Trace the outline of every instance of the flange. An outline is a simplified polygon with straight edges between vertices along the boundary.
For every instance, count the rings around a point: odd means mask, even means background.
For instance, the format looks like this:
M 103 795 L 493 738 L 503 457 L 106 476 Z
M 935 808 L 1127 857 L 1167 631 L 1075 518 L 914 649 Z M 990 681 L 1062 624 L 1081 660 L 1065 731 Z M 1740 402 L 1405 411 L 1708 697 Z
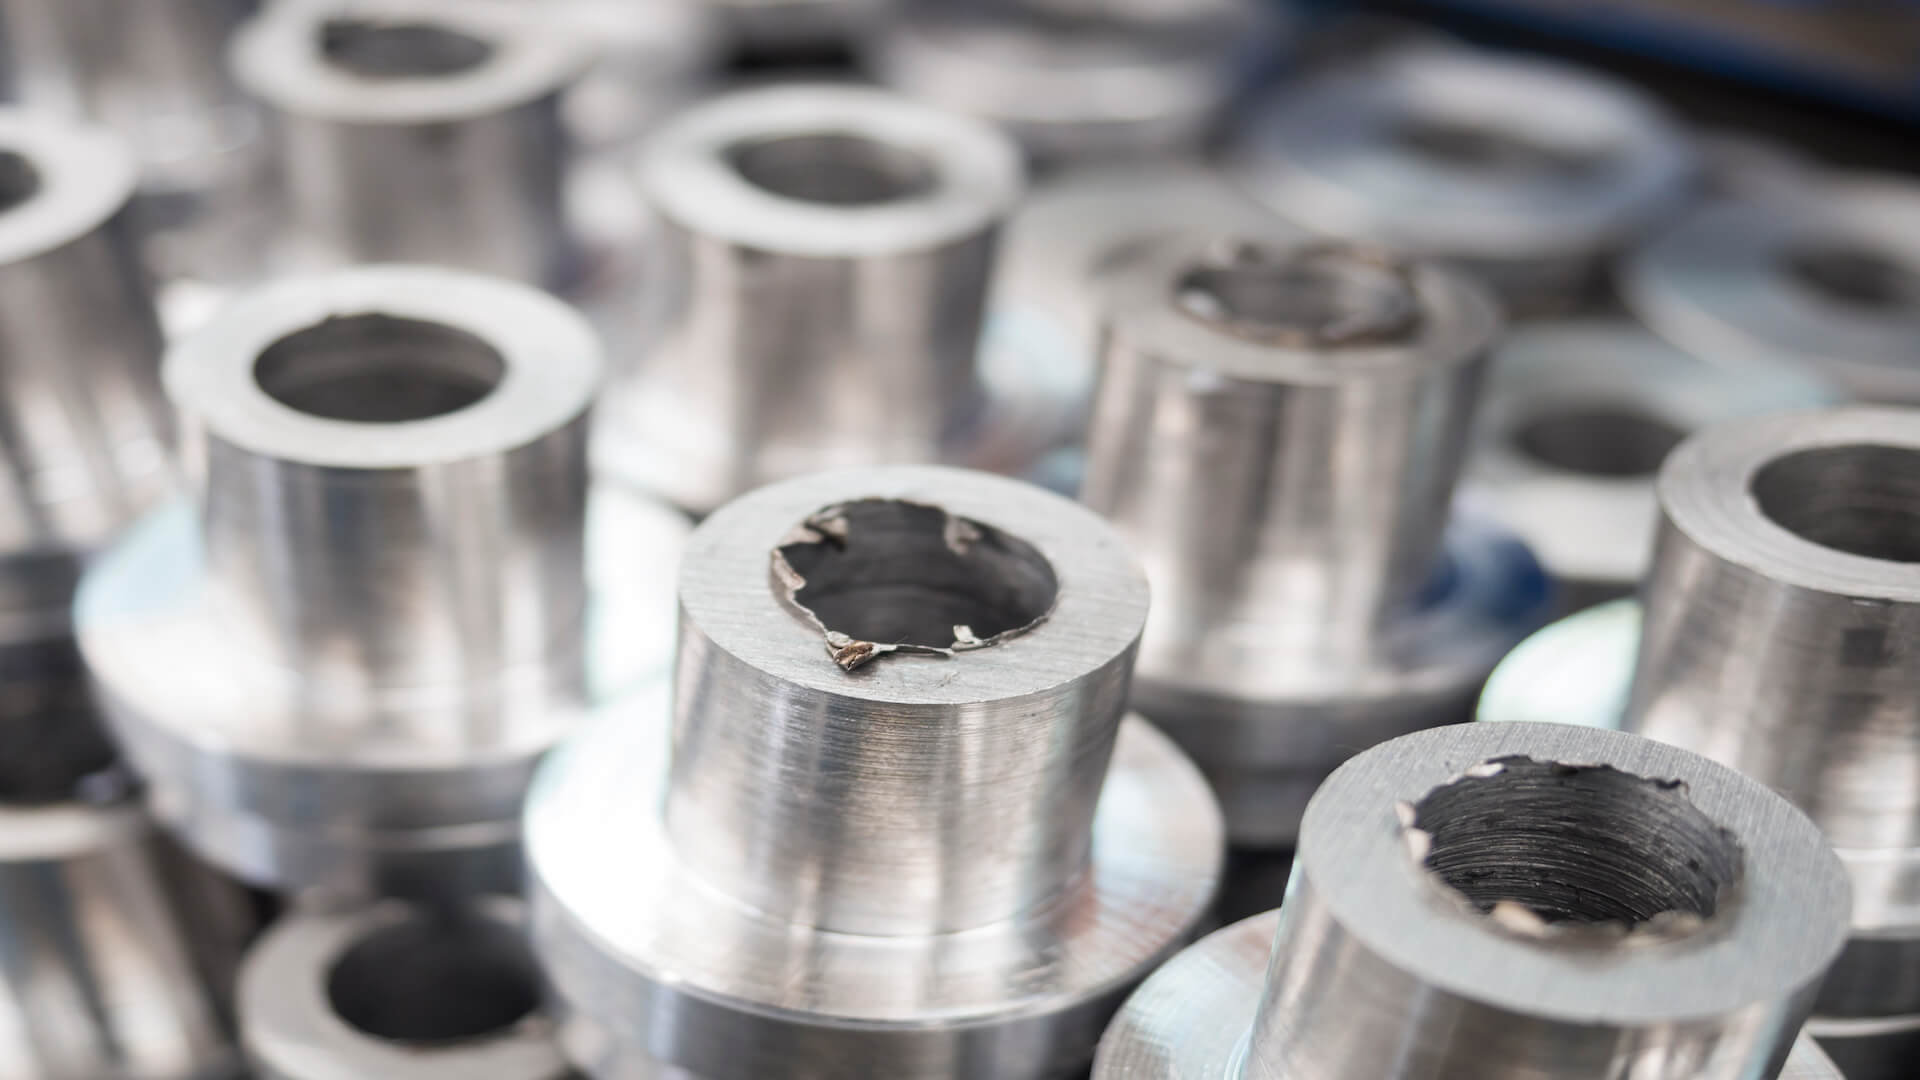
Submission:
M 1446 258 L 1474 271 L 1490 283 L 1517 315 L 1578 304 L 1598 283 L 1601 263 L 1686 194 L 1692 165 L 1686 143 L 1653 102 L 1627 87 L 1562 64 L 1426 45 L 1391 52 L 1357 69 L 1347 68 L 1280 91 L 1253 109 L 1245 125 L 1238 167 L 1250 190 L 1301 225 L 1333 235 L 1376 242 L 1409 254 Z
M 1161 734 L 1122 713 L 1147 585 L 1117 536 L 1091 513 L 1044 491 L 1000 477 L 933 467 L 889 467 L 821 474 L 767 487 L 722 508 L 697 530 L 681 574 L 681 645 L 673 686 L 585 730 L 547 760 L 528 799 L 526 834 L 535 944 L 565 1014 L 569 1056 L 596 1078 L 647 1077 L 663 1063 L 714 1080 L 847 1068 L 909 1080 L 1054 1078 L 1083 1073 L 1103 1024 L 1129 988 L 1198 930 L 1218 880 L 1222 834 L 1218 811 L 1200 775 Z M 611 860 L 595 837 L 621 836 L 622 857 Z
M 1317 793 L 1302 825 L 1299 860 L 1286 908 L 1230 926 L 1176 957 L 1130 999 L 1102 1042 L 1094 1080 L 1363 1076 L 1412 1080 L 1461 1075 L 1536 1075 L 1593 1080 L 1627 1075 L 1674 1080 L 1780 1075 L 1837 1080 L 1839 1073 L 1797 1031 L 1820 978 L 1844 943 L 1848 896 L 1845 874 L 1811 822 L 1760 784 L 1695 755 L 1621 733 L 1557 725 L 1460 725 L 1412 734 L 1368 750 L 1341 767 Z
M 165 376 L 192 449 L 198 505 L 177 504 L 147 519 L 88 573 L 75 604 L 82 650 L 126 753 L 150 784 L 155 811 L 201 855 L 257 883 L 295 890 L 433 892 L 515 887 L 518 801 L 537 759 L 594 706 L 665 666 L 672 638 L 670 577 L 688 526 L 678 514 L 614 490 L 587 497 L 587 412 L 601 374 L 597 343 L 579 316 L 534 289 L 441 269 L 377 267 L 279 283 L 254 292 L 169 354 Z

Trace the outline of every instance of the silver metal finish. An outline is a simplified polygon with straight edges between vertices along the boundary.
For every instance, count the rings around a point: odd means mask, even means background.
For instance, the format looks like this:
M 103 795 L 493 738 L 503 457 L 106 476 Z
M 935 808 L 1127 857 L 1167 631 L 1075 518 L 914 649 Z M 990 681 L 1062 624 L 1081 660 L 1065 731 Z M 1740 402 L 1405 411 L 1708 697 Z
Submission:
M 1796 1035 L 1823 973 L 1843 946 L 1848 905 L 1846 875 L 1812 823 L 1761 784 L 1690 753 L 1620 733 L 1555 724 L 1460 725 L 1408 735 L 1365 752 L 1341 767 L 1316 794 L 1303 823 L 1294 880 L 1284 909 L 1230 927 L 1178 957 L 1132 997 L 1102 1042 L 1095 1080 L 1234 1077 L 1243 1080 L 1439 1080 L 1454 1077 L 1554 1077 L 1558 1080 L 1732 1080 L 1777 1075 L 1838 1078 L 1830 1064 Z
M 309 268 L 355 262 L 404 261 L 447 265 L 545 285 L 565 282 L 573 272 L 573 250 L 562 221 L 561 177 L 566 152 L 559 108 L 562 94 L 580 78 L 595 55 L 571 22 L 511 0 L 280 0 L 250 21 L 234 38 L 229 62 L 239 83 L 273 113 L 289 219 L 283 262 Z
M 1133 703 L 1192 753 L 1222 796 L 1236 845 L 1287 847 L 1309 794 L 1349 753 L 1410 730 L 1465 719 L 1481 682 L 1499 657 L 1547 613 L 1538 566 L 1515 540 L 1469 522 L 1448 526 L 1449 507 L 1486 353 L 1500 320 L 1485 293 L 1455 273 L 1346 246 L 1304 242 L 1255 244 L 1182 236 L 1114 276 L 1083 499 L 1112 519 L 1146 564 L 1156 601 L 1141 649 Z
M 1636 313 L 1658 332 L 1692 354 L 1739 370 L 1780 366 L 1825 380 L 1855 396 L 1872 400 L 1920 403 L 1920 186 L 1902 179 L 1854 177 L 1810 184 L 1797 196 L 1720 201 L 1696 209 L 1635 253 L 1622 273 L 1622 290 Z
M 1123 713 L 1133 654 L 1146 612 L 1146 582 L 1116 534 L 1082 507 L 1013 480 L 929 466 L 820 473 L 763 489 L 723 507 L 696 531 L 681 577 L 681 641 L 674 684 L 583 731 L 548 760 L 529 797 L 526 832 L 535 945 L 566 1013 L 568 1054 L 595 1078 L 651 1077 L 665 1063 L 713 1080 L 795 1075 L 1022 1080 L 1083 1075 L 1101 1028 L 1128 988 L 1198 931 L 1218 879 L 1223 836 L 1218 811 L 1200 775 L 1160 733 Z M 620 857 L 608 858 L 604 837 L 621 837 Z
M 1278 47 L 1276 6 L 1247 0 L 1208 0 L 1180 5 L 1178 11 L 1092 10 L 1062 12 L 1029 3 L 954 4 L 935 0 L 908 0 L 895 6 L 867 47 L 867 64 L 884 85 L 932 104 L 992 121 L 1013 135 L 1037 164 L 1053 164 L 1115 158 L 1153 158 L 1197 153 L 1246 76 L 1251 61 Z
M 1692 163 L 1684 141 L 1653 103 L 1629 88 L 1562 64 L 1455 49 L 1420 47 L 1393 52 L 1357 69 L 1349 67 L 1282 90 L 1253 110 L 1246 124 L 1237 165 L 1250 190 L 1301 225 L 1337 236 L 1374 241 L 1405 253 L 1446 258 L 1483 276 L 1517 315 L 1564 308 L 1582 301 L 1598 284 L 1602 260 L 1619 250 L 1686 193 Z
M 976 345 L 995 233 L 1021 191 L 1019 156 L 1010 141 L 979 121 L 943 113 L 882 91 L 855 87 L 785 86 L 730 94 L 690 110 L 652 138 L 640 164 L 641 186 L 663 220 L 662 269 L 652 277 L 664 294 L 657 342 L 633 360 L 611 391 L 596 458 L 609 471 L 701 513 L 760 483 L 824 467 L 938 460 L 987 465 L 1029 454 L 1058 435 L 1023 430 L 1020 387 L 986 387 L 977 372 Z
M 1516 329 L 1495 350 L 1464 480 L 1464 496 L 1472 506 L 1522 537 L 1560 584 L 1563 607 L 1572 609 L 1632 592 L 1649 563 L 1658 516 L 1654 481 L 1665 455 L 1689 434 L 1721 420 L 1831 402 L 1832 393 L 1815 380 L 1788 372 L 1734 373 L 1683 354 L 1645 330 L 1620 319 L 1537 324 Z
M 106 806 L 76 802 L 0 807 L 0 1075 L 10 1080 L 226 1080 L 239 1074 L 238 1054 L 229 1035 L 229 992 L 242 936 L 249 924 L 244 896 L 168 846 L 136 803 L 121 801 Z
M 677 514 L 618 492 L 587 493 L 587 410 L 600 382 L 600 351 L 582 319 L 551 298 L 525 287 L 437 268 L 381 267 L 282 282 L 253 292 L 169 355 L 165 378 L 188 435 L 197 496 L 148 518 L 87 574 L 77 602 L 78 635 L 96 687 L 160 817 L 204 857 L 264 886 L 337 892 L 453 892 L 515 885 L 518 802 L 538 758 L 595 706 L 665 666 L 671 643 L 671 576 L 687 526 Z
M 282 919 L 251 949 L 240 977 L 238 1001 L 242 1038 L 261 1080 L 561 1080 L 571 1075 L 555 1041 L 552 1023 L 539 1011 L 538 969 L 525 939 L 522 910 L 518 902 L 493 898 L 451 911 L 416 907 L 393 901 L 347 913 L 295 912 Z
M 1724 761 L 1781 791 L 1819 823 L 1852 875 L 1854 936 L 1816 1006 L 1821 1021 L 1920 1017 L 1920 785 L 1920 720 L 1912 705 L 1920 686 L 1911 657 L 1920 625 L 1920 411 L 1852 408 L 1753 419 L 1721 425 L 1683 445 L 1669 460 L 1659 482 L 1664 519 L 1645 593 L 1647 605 L 1625 727 Z M 1911 1055 L 1886 1063 L 1911 1068 Z

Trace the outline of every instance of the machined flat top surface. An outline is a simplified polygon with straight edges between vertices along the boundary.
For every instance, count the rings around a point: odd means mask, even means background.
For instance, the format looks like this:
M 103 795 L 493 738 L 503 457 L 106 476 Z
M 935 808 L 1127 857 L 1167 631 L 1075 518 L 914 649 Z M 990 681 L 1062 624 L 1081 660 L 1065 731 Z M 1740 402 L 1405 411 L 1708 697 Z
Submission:
M 105 128 L 69 122 L 20 108 L 0 108 L 0 153 L 18 155 L 32 188 L 20 201 L 0 211 L 0 265 L 19 262 L 69 244 L 100 227 L 129 203 L 138 182 L 138 166 L 130 146 Z

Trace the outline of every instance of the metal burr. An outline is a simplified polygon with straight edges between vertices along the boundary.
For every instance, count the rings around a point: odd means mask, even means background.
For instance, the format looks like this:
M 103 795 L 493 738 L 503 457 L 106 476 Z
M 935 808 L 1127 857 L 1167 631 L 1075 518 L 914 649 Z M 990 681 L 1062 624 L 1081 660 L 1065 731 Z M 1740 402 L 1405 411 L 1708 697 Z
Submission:
M 243 1041 L 260 1080 L 563 1080 L 572 1075 L 557 1047 L 551 1022 L 540 1012 L 538 970 L 527 943 L 520 904 L 503 898 L 489 898 L 451 909 L 418 907 L 394 900 L 348 912 L 298 911 L 280 920 L 249 953 L 239 981 L 238 1006 Z
M 1626 320 L 1592 320 L 1534 324 L 1516 329 L 1495 349 L 1463 483 L 1464 498 L 1473 507 L 1523 538 L 1559 584 L 1563 608 L 1570 610 L 1631 593 L 1649 564 L 1658 517 L 1654 480 L 1665 455 L 1691 433 L 1726 419 L 1831 402 L 1832 393 L 1815 380 L 1788 372 L 1735 372 L 1688 356 Z
M 944 461 L 996 465 L 1035 453 L 1060 433 L 1026 431 L 1021 401 L 1045 388 L 985 384 L 977 371 L 976 346 L 995 234 L 1021 192 L 1019 157 L 1011 141 L 986 125 L 871 88 L 790 85 L 730 94 L 691 109 L 651 138 L 640 168 L 642 188 L 663 222 L 656 341 L 631 360 L 610 390 L 595 456 L 607 471 L 701 513 L 764 482 L 823 468 L 893 462 Z
M 1266 1080 L 1364 1076 L 1378 1080 L 1545 1076 L 1563 1080 L 1732 1080 L 1760 1076 L 1839 1080 L 1840 1074 L 1807 1039 L 1795 1040 L 1822 975 L 1843 946 L 1848 900 L 1847 877 L 1811 822 L 1763 785 L 1695 755 L 1621 733 L 1546 724 L 1461 725 L 1407 735 L 1362 753 L 1339 769 L 1315 796 L 1302 825 L 1294 882 L 1285 908 L 1223 929 L 1175 958 L 1130 998 L 1101 1043 L 1094 1080 L 1153 1080 L 1229 1076 Z
M 1234 844 L 1267 849 L 1290 847 L 1309 794 L 1349 754 L 1407 731 L 1467 719 L 1481 683 L 1500 656 L 1545 616 L 1551 601 L 1538 565 L 1510 535 L 1448 514 L 1485 357 L 1500 320 L 1486 293 L 1456 273 L 1351 246 L 1180 237 L 1116 275 L 1090 434 L 1084 500 L 1110 518 L 1144 561 L 1156 598 L 1140 652 L 1133 704 L 1191 753 L 1220 793 Z
M 154 812 L 201 856 L 261 886 L 332 894 L 455 893 L 516 887 L 519 800 L 537 760 L 597 705 L 664 666 L 671 650 L 671 574 L 687 527 L 678 514 L 618 491 L 587 492 L 588 407 L 600 383 L 599 348 L 580 316 L 532 288 L 424 267 L 377 267 L 285 281 L 254 291 L 168 355 L 165 382 L 186 430 L 195 495 L 148 518 L 87 573 L 75 606 L 81 649 L 123 749 L 150 786 Z
M 1622 273 L 1622 292 L 1639 317 L 1682 349 L 1742 372 L 1782 368 L 1819 378 L 1860 399 L 1920 403 L 1920 378 L 1914 363 L 1920 358 L 1920 185 L 1889 177 L 1851 177 L 1803 184 L 1794 194 L 1729 199 L 1702 205 L 1635 252 Z
M 270 5 L 237 32 L 229 58 L 236 79 L 272 114 L 289 218 L 282 261 L 309 268 L 356 262 L 405 261 L 452 266 L 539 284 L 563 284 L 572 275 L 574 253 L 562 220 L 562 171 L 566 157 L 560 98 L 595 58 L 570 19 L 544 16 L 535 6 L 503 0 L 286 0 Z
M 1251 111 L 1237 155 L 1239 171 L 1252 192 L 1307 228 L 1454 262 L 1487 280 L 1516 315 L 1575 307 L 1597 289 L 1604 259 L 1620 251 L 1687 193 L 1692 163 L 1686 142 L 1653 102 L 1627 87 L 1565 65 L 1451 48 L 1413 47 L 1282 89 Z
M 595 1078 L 651 1077 L 668 1065 L 708 1080 L 784 1075 L 1017 1080 L 1084 1075 L 1100 1030 L 1129 988 L 1198 931 L 1214 891 L 1221 859 L 1222 822 L 1202 777 L 1165 737 L 1124 711 L 1133 655 L 1147 610 L 1146 580 L 1116 534 L 1090 512 L 1037 488 L 988 474 L 905 465 L 819 474 L 764 488 L 717 511 L 694 534 L 681 575 L 681 641 L 672 685 L 583 731 L 549 758 L 529 795 L 526 832 L 534 941 L 561 1008 L 569 1056 Z

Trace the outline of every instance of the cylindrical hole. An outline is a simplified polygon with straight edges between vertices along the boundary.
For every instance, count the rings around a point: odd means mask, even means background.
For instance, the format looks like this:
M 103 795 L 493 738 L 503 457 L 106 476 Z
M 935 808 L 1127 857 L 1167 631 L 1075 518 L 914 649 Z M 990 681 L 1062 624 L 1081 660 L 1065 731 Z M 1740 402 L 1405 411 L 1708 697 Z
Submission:
M 330 1004 L 338 1016 L 353 1027 L 376 1038 L 413 1045 L 443 1044 L 501 1033 L 534 1012 L 540 1002 L 537 966 L 521 930 L 488 918 L 421 913 L 365 934 L 336 958 L 326 978 Z
M 1556 144 L 1453 116 L 1413 115 L 1398 125 L 1391 133 L 1395 142 L 1413 154 L 1446 168 L 1524 179 L 1563 181 L 1582 179 L 1602 168 L 1608 156 L 1605 152 Z
M 1606 478 L 1635 478 L 1655 475 L 1668 454 L 1686 437 L 1683 431 L 1658 417 L 1624 407 L 1599 407 L 1552 412 L 1529 418 L 1512 433 L 1513 442 L 1522 453 L 1545 466 L 1568 472 Z
M 830 507 L 808 519 L 801 540 L 783 545 L 777 553 L 802 584 L 790 594 L 795 603 L 813 615 L 830 634 L 839 633 L 855 641 L 944 649 L 989 639 L 1033 626 L 1051 612 L 1060 588 L 1054 569 L 1041 552 L 1026 541 L 988 525 L 951 514 L 939 507 L 891 499 L 867 499 Z
M 362 78 L 375 79 L 436 78 L 463 74 L 490 61 L 496 49 L 492 43 L 439 24 L 358 18 L 327 19 L 319 29 L 320 54 L 332 65 Z
M 1663 917 L 1670 926 L 1696 925 L 1713 917 L 1744 874 L 1744 852 L 1734 836 L 1692 805 L 1680 781 L 1645 778 L 1607 766 L 1571 765 L 1517 756 L 1493 760 L 1430 792 L 1414 806 L 1413 827 L 1426 835 L 1424 865 L 1439 881 L 1485 913 L 1516 904 L 1546 924 L 1615 925 L 1630 929 Z
M 16 209 L 37 195 L 41 187 L 41 179 L 38 171 L 29 158 L 15 151 L 0 149 L 0 213 Z
M 744 142 L 730 148 L 726 157 L 734 169 L 751 184 L 783 198 L 835 206 L 853 207 L 885 204 L 923 196 L 937 185 L 936 169 L 926 157 L 912 149 L 849 133 L 781 136 Z
M 1321 347 L 1394 343 L 1407 340 L 1419 325 L 1419 302 L 1406 267 L 1377 253 L 1341 246 L 1279 250 L 1252 244 L 1233 244 L 1186 271 L 1175 283 L 1175 304 L 1185 313 L 1216 328 L 1257 342 L 1293 347 Z
M 1827 299 L 1846 306 L 1877 312 L 1920 309 L 1920 273 L 1892 258 L 1867 248 L 1840 244 L 1802 246 L 1791 249 L 1783 257 L 1788 274 L 1801 284 Z
M 336 316 L 282 338 L 263 350 L 254 366 L 254 379 L 268 395 L 291 409 L 326 419 L 367 423 L 393 423 L 429 419 L 470 407 L 489 395 L 505 377 L 506 362 L 499 352 L 475 335 L 445 324 L 379 314 Z
M 1843 553 L 1892 562 L 1920 564 L 1920 450 L 1886 445 L 1848 445 L 1798 451 L 1769 462 L 1754 474 L 1749 489 L 1763 514 L 1783 528 L 1808 541 Z

